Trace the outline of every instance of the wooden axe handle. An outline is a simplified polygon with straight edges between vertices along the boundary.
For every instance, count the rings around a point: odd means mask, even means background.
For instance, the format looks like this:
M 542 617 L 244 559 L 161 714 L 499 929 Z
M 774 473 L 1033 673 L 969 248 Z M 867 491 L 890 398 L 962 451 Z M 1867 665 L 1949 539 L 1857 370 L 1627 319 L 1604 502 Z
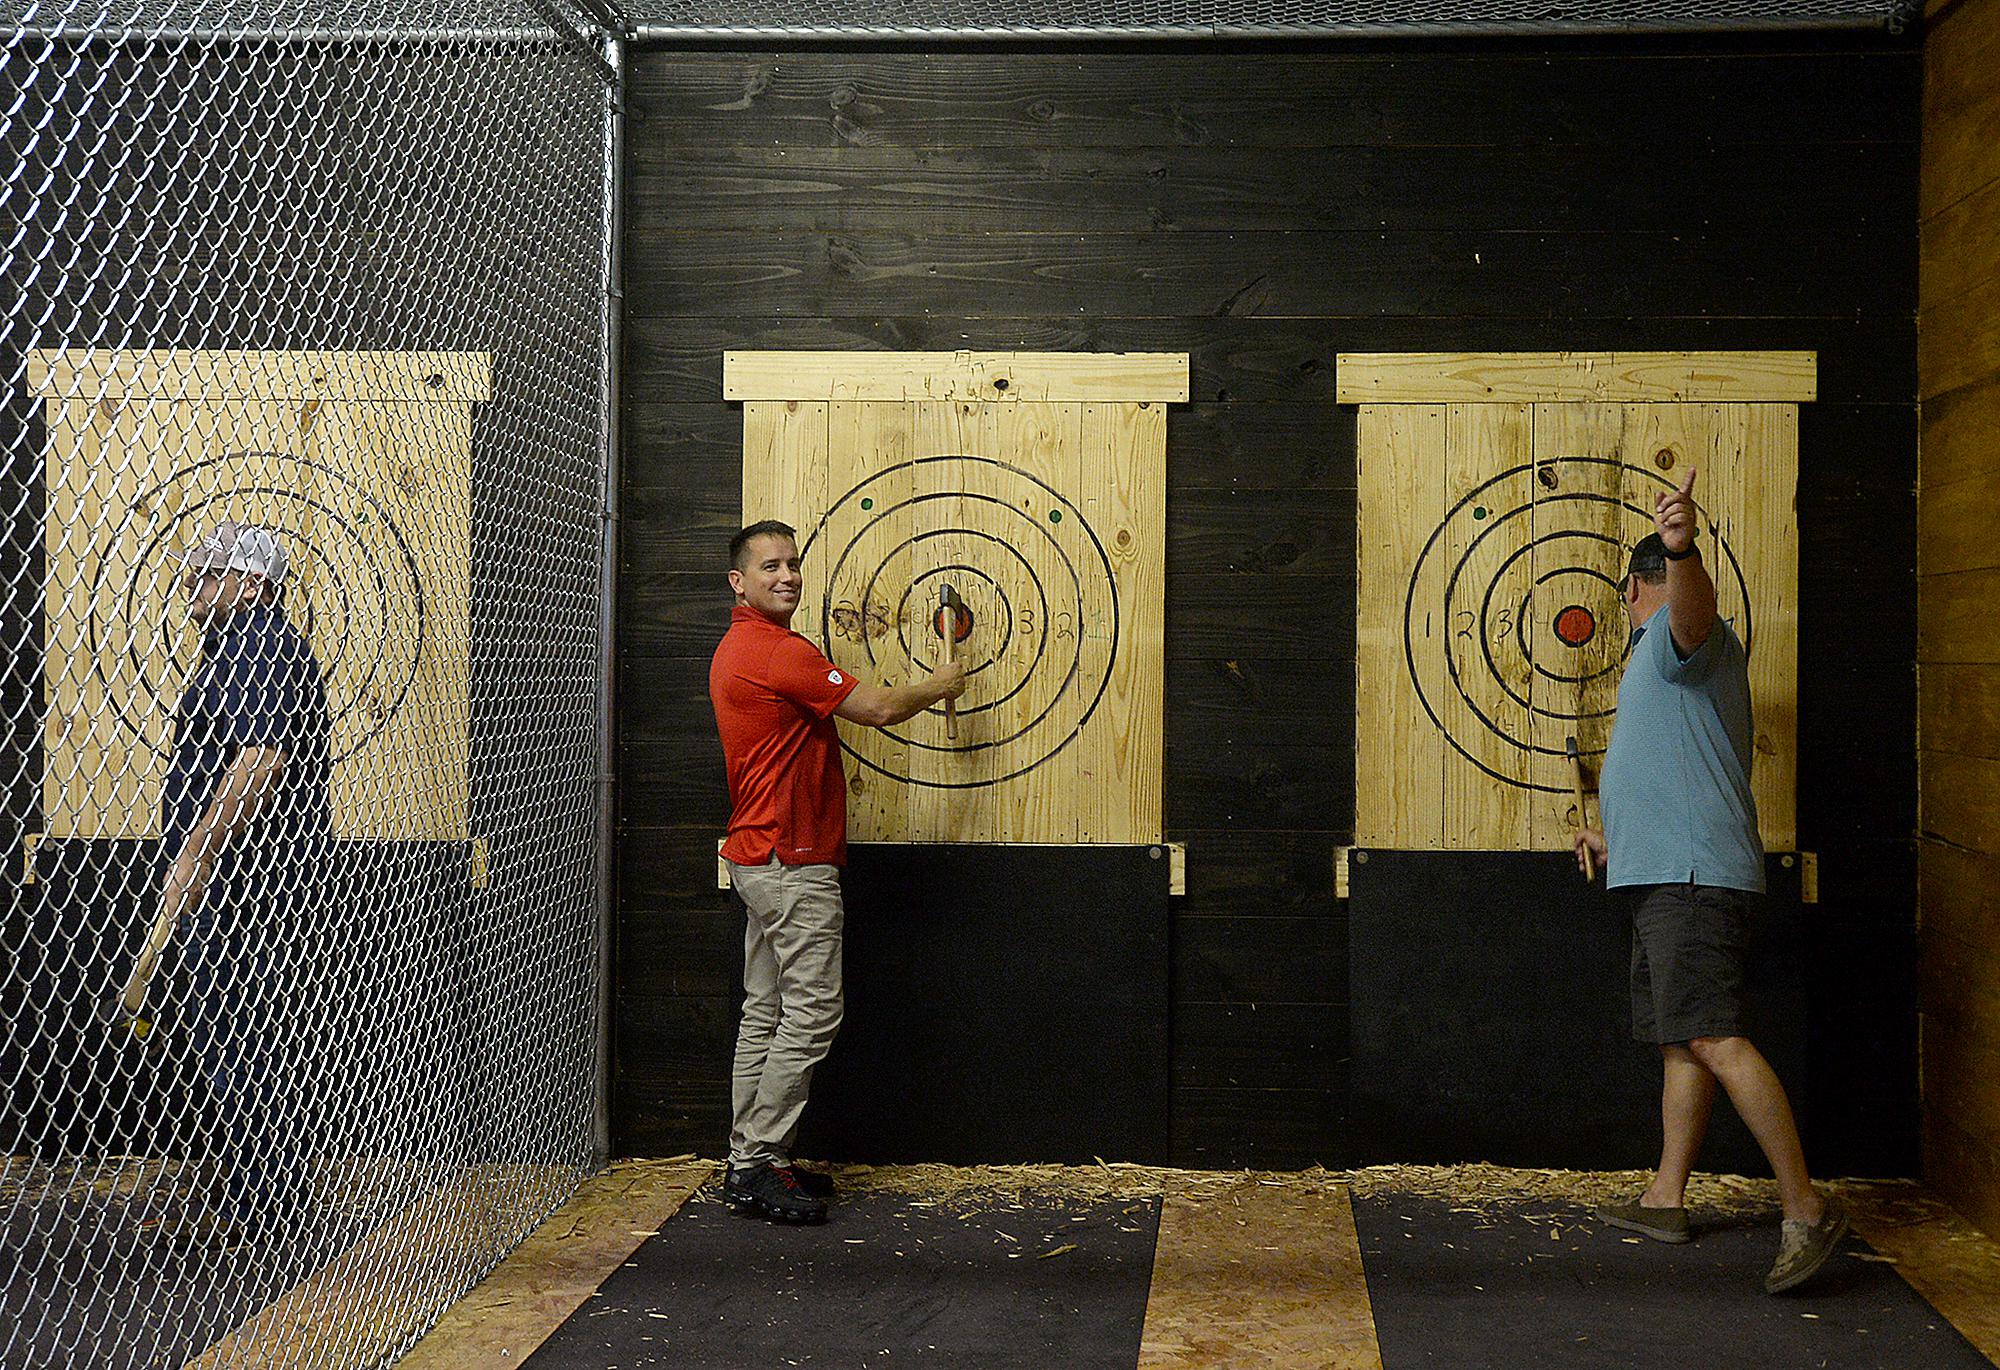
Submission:
M 1580 831 L 1589 827 L 1583 784 L 1583 768 L 1576 737 L 1572 735 L 1566 738 L 1566 750 L 1571 766 L 1578 825 Z M 1582 849 L 1586 879 L 1591 881 L 1595 880 L 1595 862 L 1587 842 Z
M 942 632 L 944 640 L 944 658 L 946 662 L 955 662 L 958 614 L 957 598 L 952 587 L 947 583 L 941 590 L 941 609 L 945 617 Z M 946 733 L 948 740 L 957 740 L 955 700 L 947 698 L 945 702 Z

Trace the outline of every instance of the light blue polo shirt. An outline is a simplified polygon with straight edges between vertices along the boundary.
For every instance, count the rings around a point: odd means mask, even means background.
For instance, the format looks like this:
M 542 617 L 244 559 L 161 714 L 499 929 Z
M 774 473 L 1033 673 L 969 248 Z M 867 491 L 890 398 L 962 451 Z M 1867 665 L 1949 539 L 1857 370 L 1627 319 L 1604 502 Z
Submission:
M 1639 630 L 1620 683 L 1613 735 L 1600 776 L 1600 804 L 1609 852 L 1608 887 L 1690 883 L 1759 892 L 1765 891 L 1764 859 L 1750 777 L 1753 754 L 1753 725 L 1745 648 L 1728 623 L 1718 620 L 1703 645 L 1683 661 L 1673 642 L 1664 605 Z

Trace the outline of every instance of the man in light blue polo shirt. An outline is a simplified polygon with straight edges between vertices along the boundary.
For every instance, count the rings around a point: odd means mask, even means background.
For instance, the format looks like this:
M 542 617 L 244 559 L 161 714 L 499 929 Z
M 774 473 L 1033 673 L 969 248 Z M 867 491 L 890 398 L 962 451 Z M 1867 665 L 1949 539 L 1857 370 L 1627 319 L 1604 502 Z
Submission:
M 1795 1288 L 1814 1276 L 1838 1247 L 1848 1221 L 1837 1203 L 1818 1194 L 1810 1181 L 1793 1113 L 1776 1073 L 1744 1033 L 1744 988 L 1750 934 L 1765 891 L 1764 858 L 1750 778 L 1753 732 L 1746 652 L 1731 626 L 1718 618 L 1716 592 L 1694 540 L 1698 524 L 1691 468 L 1679 488 L 1656 499 L 1655 531 L 1634 547 L 1622 592 L 1634 635 L 1620 686 L 1614 735 L 1599 779 L 1604 832 L 1579 831 L 1574 847 L 1587 876 L 1590 856 L 1606 866 L 1608 887 L 1631 891 L 1634 928 L 1631 974 L 1634 1037 L 1658 1045 L 1664 1059 L 1662 1154 L 1653 1182 L 1634 1201 L 1601 1206 L 1597 1216 L 1610 1225 L 1671 1243 L 1690 1240 L 1683 1193 L 1706 1131 L 1718 1080 L 1761 1147 L 1777 1179 L 1783 1212 L 1780 1252 L 1764 1284 L 1772 1294 Z

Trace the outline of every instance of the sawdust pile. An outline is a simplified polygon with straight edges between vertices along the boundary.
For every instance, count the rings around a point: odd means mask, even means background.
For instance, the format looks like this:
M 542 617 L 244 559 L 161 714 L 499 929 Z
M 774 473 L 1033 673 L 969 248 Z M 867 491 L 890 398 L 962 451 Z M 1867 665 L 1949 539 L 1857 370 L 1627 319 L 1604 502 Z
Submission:
M 1260 1186 L 1300 1193 L 1331 1193 L 1346 1189 L 1359 1196 L 1408 1196 L 1431 1199 L 1470 1211 L 1553 1204 L 1590 1206 L 1608 1199 L 1629 1197 L 1644 1188 L 1649 1175 L 1643 1171 L 1600 1172 L 1515 1168 L 1484 1164 L 1448 1166 L 1383 1165 L 1348 1171 L 1315 1168 L 1298 1171 L 1197 1171 L 1102 1161 L 1086 1166 L 1030 1165 L 959 1167 L 932 1165 L 831 1167 L 837 1181 L 848 1191 L 891 1193 L 945 1206 L 1022 1201 L 1028 1199 L 1085 1200 L 1177 1196 L 1199 1200 L 1220 1199 Z M 1697 1174 L 1689 1188 L 1689 1205 L 1710 1213 L 1747 1214 L 1776 1207 L 1774 1182 L 1731 1175 Z
M 1344 1190 L 1363 1197 L 1404 1196 L 1437 1201 L 1462 1212 L 1513 1214 L 1554 1205 L 1584 1207 L 1637 1193 L 1649 1179 L 1646 1171 L 1589 1172 L 1476 1164 L 1445 1166 L 1383 1165 L 1353 1170 L 1209 1171 L 1099 1161 L 1083 1166 L 1044 1164 L 963 1167 L 929 1164 L 877 1166 L 850 1164 L 828 1166 L 844 1192 L 893 1194 L 915 1205 L 961 1210 L 1040 1203 L 1093 1202 L 1174 1197 L 1221 1202 L 1255 1189 L 1272 1188 L 1299 1194 L 1333 1194 Z M 0 1163 L 0 1204 L 11 1205 L 85 1196 L 130 1201 L 193 1184 L 188 1166 L 156 1158 L 115 1156 L 55 1167 L 20 1156 Z M 1713 1215 L 1752 1215 L 1776 1209 L 1775 1183 L 1733 1175 L 1696 1173 L 1689 1187 L 1689 1207 Z M 1843 1181 L 1833 1187 L 1865 1200 L 1880 1221 L 1909 1226 L 1933 1221 L 1950 1211 L 1912 1181 Z M 324 1185 L 351 1199 L 368 1192 L 379 1210 L 383 1193 L 410 1187 L 411 1177 L 357 1176 L 353 1162 L 325 1168 L 340 1181 Z M 613 1169 L 696 1168 L 720 1173 L 720 1165 L 688 1156 L 651 1160 L 621 1160 Z M 356 1178 L 378 1181 L 356 1187 Z

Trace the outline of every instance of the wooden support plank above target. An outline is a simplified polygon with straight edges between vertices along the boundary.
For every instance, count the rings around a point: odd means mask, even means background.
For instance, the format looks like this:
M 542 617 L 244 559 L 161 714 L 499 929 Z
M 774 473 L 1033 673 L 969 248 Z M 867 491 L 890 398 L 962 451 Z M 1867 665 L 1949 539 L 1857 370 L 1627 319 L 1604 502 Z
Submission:
M 92 401 L 129 398 L 274 399 L 337 401 L 483 402 L 491 399 L 491 357 L 485 353 L 316 351 L 255 351 L 232 349 L 165 349 L 141 350 L 51 349 L 30 351 L 27 360 L 28 389 L 37 396 Z
M 743 521 L 777 518 L 798 528 L 806 585 L 792 626 L 858 678 L 888 684 L 919 678 L 935 667 L 951 627 L 971 681 L 949 738 L 941 708 L 885 730 L 839 724 L 846 760 L 852 840 L 1096 844 L 1161 841 L 1164 656 L 1165 403 L 1187 397 L 1185 354 L 727 353 L 725 392 L 745 400 Z M 953 626 L 939 608 L 946 583 L 966 605 L 968 622 Z
M 733 401 L 773 400 L 1135 402 L 1185 403 L 1189 398 L 1188 359 L 1184 353 L 853 352 L 775 352 L 727 351 L 724 355 L 724 398 Z
M 1590 790 L 1611 735 L 1628 634 L 1619 588 L 1629 547 L 1652 528 L 1652 500 L 1697 467 L 1703 533 L 1722 614 L 1748 647 L 1755 727 L 1752 780 L 1766 849 L 1783 852 L 1796 846 L 1797 595 L 1797 400 L 1813 395 L 1814 354 L 1548 354 L 1340 355 L 1338 395 L 1359 405 L 1356 845 L 1405 849 L 1504 850 L 1564 847 L 1578 823 L 1599 818 L 1577 813 L 1566 743 L 1575 736 Z
M 1539 352 L 1446 354 L 1426 353 L 1339 354 L 1335 399 L 1342 404 L 1386 403 L 1603 402 L 1804 402 L 1816 399 L 1816 353 L 1805 351 L 1738 351 L 1730 352 Z
M 327 691 L 332 734 L 330 794 L 336 836 L 393 840 L 462 840 L 468 837 L 471 404 L 491 396 L 491 356 L 480 352 L 31 351 L 27 372 L 47 418 L 43 819 L 50 837 L 149 838 L 160 833 L 160 796 L 172 743 L 172 718 L 200 650 L 178 592 L 180 555 L 219 520 L 260 523 L 276 531 L 290 556 L 283 611 L 311 642 Z

